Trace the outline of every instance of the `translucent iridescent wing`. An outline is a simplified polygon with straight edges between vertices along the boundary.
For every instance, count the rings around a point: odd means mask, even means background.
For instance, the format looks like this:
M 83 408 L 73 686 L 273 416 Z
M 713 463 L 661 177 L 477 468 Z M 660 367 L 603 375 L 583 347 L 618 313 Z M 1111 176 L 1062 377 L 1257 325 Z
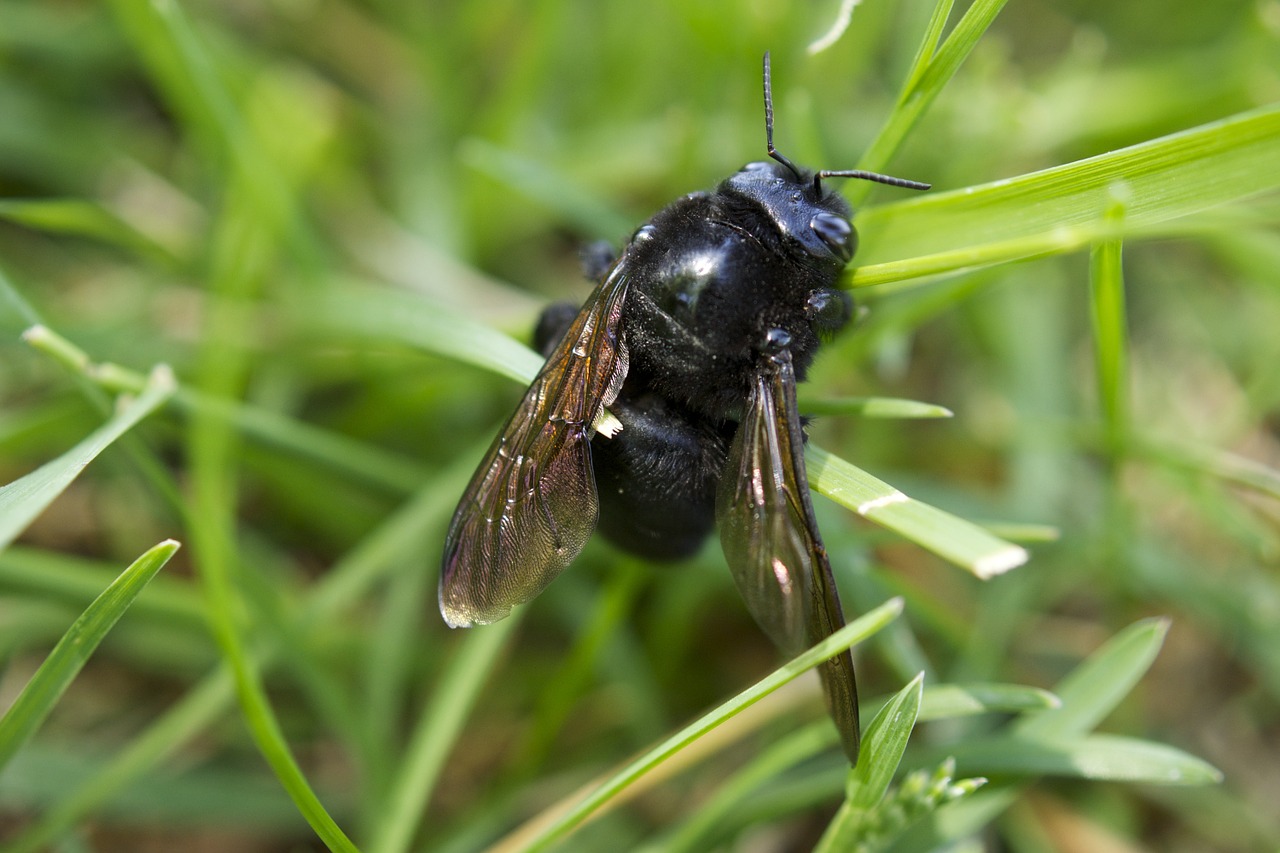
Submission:
M 758 624 L 785 653 L 794 654 L 826 637 L 845 624 L 828 558 L 813 514 L 803 456 L 803 433 L 795 399 L 795 378 L 790 353 L 784 340 L 763 357 L 739 430 L 735 436 L 720 485 L 717 508 L 722 547 L 740 593 Z M 851 654 L 846 650 L 819 667 L 829 710 L 841 734 L 843 747 L 851 763 L 856 764 L 860 740 L 857 693 Z
M 452 628 L 495 622 L 506 616 L 512 607 L 536 596 L 579 554 L 595 527 L 598 516 L 598 499 L 591 462 L 590 441 L 594 423 L 617 395 L 628 369 L 627 349 L 620 335 L 620 319 L 628 288 L 624 265 L 620 263 L 590 296 L 481 463 L 461 499 L 446 536 L 439 593 L 440 612 Z

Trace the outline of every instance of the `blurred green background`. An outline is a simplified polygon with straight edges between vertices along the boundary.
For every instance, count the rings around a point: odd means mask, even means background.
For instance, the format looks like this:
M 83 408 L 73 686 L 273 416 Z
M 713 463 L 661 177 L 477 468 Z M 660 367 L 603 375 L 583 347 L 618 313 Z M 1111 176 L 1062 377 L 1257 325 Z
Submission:
M 37 734 L 0 773 L 0 844 L 22 849 L 312 850 L 318 843 L 260 753 L 265 718 L 244 691 L 258 680 L 311 788 L 355 842 L 370 849 L 475 850 L 774 668 L 779 659 L 742 608 L 714 541 L 689 565 L 650 568 L 597 541 L 541 598 L 504 626 L 451 633 L 435 613 L 436 567 L 446 521 L 470 471 L 515 401 L 528 356 L 497 332 L 525 341 L 542 304 L 587 296 L 576 252 L 594 238 L 619 242 L 662 205 L 764 156 L 759 58 L 772 50 L 779 148 L 804 165 L 852 169 L 894 110 L 934 7 L 922 1 L 865 0 L 830 48 L 805 52 L 838 18 L 839 4 L 316 0 L 158 2 L 0 2 L 0 482 L 8 483 L 67 450 L 100 425 L 124 379 L 67 367 L 19 338 L 40 322 L 88 354 L 141 375 L 166 362 L 182 384 L 173 400 L 105 453 L 0 556 L 0 705 L 6 707 L 86 604 L 138 555 L 169 536 L 185 545 L 104 642 Z M 885 187 L 845 187 L 865 208 L 862 262 L 905 261 L 899 282 L 855 289 L 868 317 L 819 359 L 806 398 L 888 395 L 946 406 L 951 420 L 822 416 L 811 430 L 820 445 L 914 496 L 1028 546 L 1028 565 L 985 583 L 822 498 L 816 507 L 851 618 L 900 593 L 906 615 L 857 652 L 863 700 L 895 693 L 923 668 L 929 683 L 1005 681 L 1050 688 L 1109 638 L 1146 616 L 1172 620 L 1159 658 L 1101 728 L 1178 747 L 1222 770 L 1221 785 L 1190 788 L 986 772 L 1009 800 L 947 843 L 964 850 L 1260 850 L 1280 847 L 1280 212 L 1280 139 L 1254 146 L 1248 181 L 1207 171 L 1184 183 L 1161 173 L 1148 202 L 1170 215 L 1124 235 L 1125 320 L 1095 334 L 1100 274 L 1085 239 L 1013 264 L 991 256 L 931 276 L 918 255 L 1012 238 L 1053 199 L 998 200 L 981 235 L 961 190 L 1106 153 L 1280 102 L 1280 2 L 1010 1 L 882 170 L 934 184 L 936 202 Z M 727 776 L 821 709 L 814 687 L 574 835 L 558 849 L 633 849 L 699 821 Z M 765 778 L 706 827 L 693 849 L 809 850 L 840 801 L 843 769 L 834 745 Z M 927 723 L 912 746 L 939 756 L 1002 718 Z M 897 849 L 925 849 L 934 842 L 901 836 Z

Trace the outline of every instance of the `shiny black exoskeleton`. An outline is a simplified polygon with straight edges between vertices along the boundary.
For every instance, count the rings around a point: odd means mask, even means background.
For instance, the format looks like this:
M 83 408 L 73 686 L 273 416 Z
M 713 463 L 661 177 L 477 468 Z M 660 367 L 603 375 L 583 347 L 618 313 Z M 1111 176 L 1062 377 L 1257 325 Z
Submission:
M 848 201 L 814 181 L 814 174 L 774 162 L 755 162 L 721 183 L 714 192 L 697 192 L 677 200 L 636 231 L 623 252 L 632 283 L 620 324 L 632 358 L 624 385 L 609 409 L 625 427 L 614 439 L 593 438 L 592 455 L 600 503 L 599 529 L 619 546 L 651 559 L 668 560 L 691 556 L 713 529 L 716 489 L 759 363 L 758 347 L 768 329 L 787 331 L 797 380 L 802 380 L 821 340 L 849 323 L 852 302 L 835 282 L 857 247 Z M 561 336 L 578 308 L 561 304 L 550 307 L 539 322 L 534 344 L 545 353 Z
M 779 647 L 793 655 L 844 625 L 834 578 L 813 514 L 803 456 L 804 434 L 794 394 L 823 337 L 848 324 L 852 302 L 835 284 L 857 247 L 848 203 L 821 183 L 825 177 L 857 177 L 913 188 L 926 186 L 871 173 L 802 170 L 774 149 L 768 55 L 763 66 L 768 161 L 749 164 L 710 192 L 690 194 L 665 208 L 637 230 L 614 262 L 591 255 L 599 283 L 580 310 L 553 307 L 542 316 L 536 338 L 548 358 L 461 497 L 446 538 L 439 595 L 441 614 L 452 627 L 494 622 L 539 593 L 578 555 L 597 525 L 618 545 L 647 557 L 672 560 L 693 553 L 718 521 L 721 544 L 735 582 L 754 618 Z M 860 733 L 852 656 L 846 651 L 821 664 L 819 674 L 847 756 L 856 764 Z

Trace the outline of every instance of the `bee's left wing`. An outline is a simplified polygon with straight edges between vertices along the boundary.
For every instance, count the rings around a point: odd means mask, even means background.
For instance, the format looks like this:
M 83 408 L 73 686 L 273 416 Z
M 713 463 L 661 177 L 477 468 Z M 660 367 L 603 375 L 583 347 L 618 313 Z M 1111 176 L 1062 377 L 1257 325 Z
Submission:
M 746 411 L 731 447 L 718 494 L 717 510 L 722 546 L 736 584 L 754 618 L 783 652 L 793 655 L 833 633 L 845 624 L 828 558 L 814 518 L 803 457 L 803 433 L 795 396 L 795 376 L 786 334 L 775 329 L 753 384 Z M 829 710 L 839 729 L 845 754 L 855 765 L 861 736 L 852 654 L 846 649 L 819 667 Z
M 593 292 L 544 365 L 477 470 L 462 497 L 447 533 L 439 591 L 440 611 L 450 627 L 461 627 L 494 622 L 506 616 L 512 607 L 534 597 L 579 554 L 597 523 L 598 501 L 591 460 L 590 440 L 596 421 L 615 398 L 628 371 L 628 352 L 619 327 L 628 287 L 625 263 L 619 263 Z

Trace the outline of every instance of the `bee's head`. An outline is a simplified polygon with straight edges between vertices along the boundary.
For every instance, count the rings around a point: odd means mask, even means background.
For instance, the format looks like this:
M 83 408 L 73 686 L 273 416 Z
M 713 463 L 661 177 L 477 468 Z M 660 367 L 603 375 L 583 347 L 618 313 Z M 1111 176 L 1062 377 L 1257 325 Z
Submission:
M 842 266 L 851 261 L 857 246 L 857 236 L 851 223 L 852 209 L 843 196 L 823 185 L 823 179 L 836 177 L 862 179 L 910 189 L 927 190 L 931 185 L 861 170 L 809 170 L 799 167 L 775 148 L 773 141 L 773 108 L 771 90 L 770 58 L 767 52 L 764 56 L 764 94 L 767 150 L 771 161 L 751 162 L 721 184 L 722 189 L 745 197 L 759 204 L 783 233 L 799 241 L 815 259 L 837 262 Z

